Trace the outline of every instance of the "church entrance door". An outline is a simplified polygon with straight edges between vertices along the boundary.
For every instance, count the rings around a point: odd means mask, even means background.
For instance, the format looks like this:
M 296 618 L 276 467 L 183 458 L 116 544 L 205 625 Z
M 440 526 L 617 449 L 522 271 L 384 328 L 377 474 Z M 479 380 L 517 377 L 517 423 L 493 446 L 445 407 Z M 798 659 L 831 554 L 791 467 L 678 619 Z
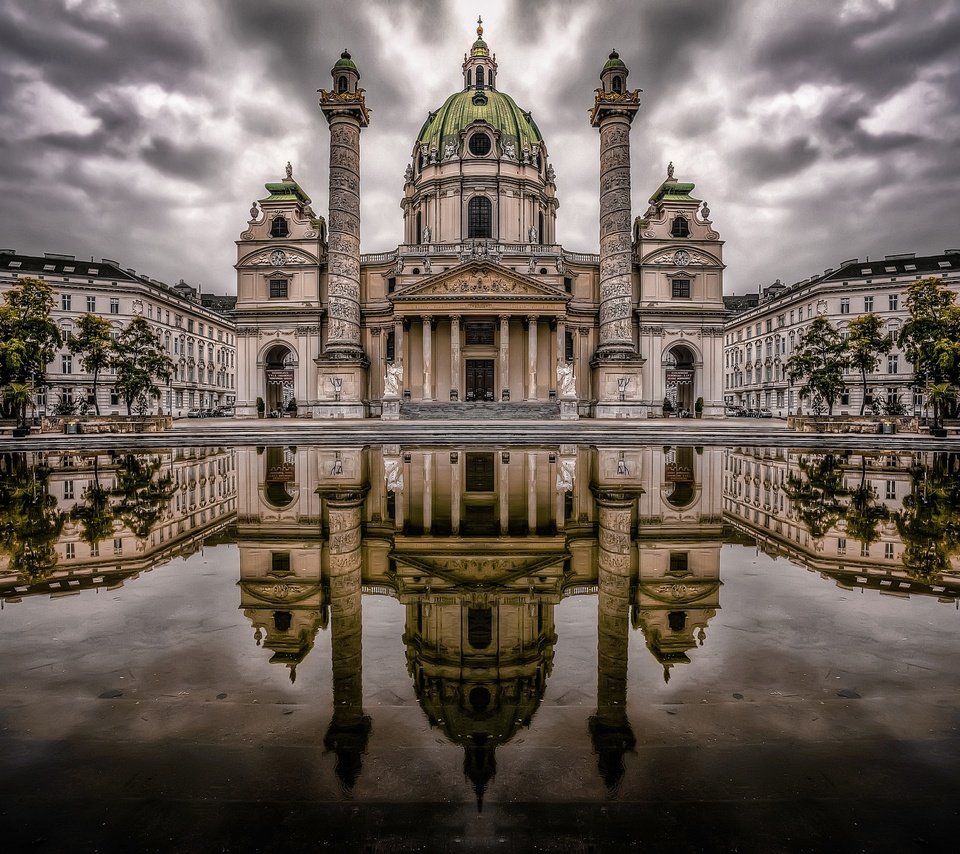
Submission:
M 466 359 L 466 367 L 465 400 L 470 401 L 494 401 L 494 359 Z

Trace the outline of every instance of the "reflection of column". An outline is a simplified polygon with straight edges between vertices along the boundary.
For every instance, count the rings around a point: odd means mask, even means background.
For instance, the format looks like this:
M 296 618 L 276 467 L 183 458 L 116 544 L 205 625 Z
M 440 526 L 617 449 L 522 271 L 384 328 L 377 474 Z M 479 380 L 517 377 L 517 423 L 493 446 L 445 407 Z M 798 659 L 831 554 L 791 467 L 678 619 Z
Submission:
M 432 386 L 432 378 L 431 374 L 432 368 L 432 317 L 428 316 L 422 316 L 423 334 L 423 341 L 422 345 L 423 361 L 423 384 L 422 399 L 426 401 L 433 401 Z
M 535 533 L 537 529 L 537 494 L 536 471 L 536 453 L 526 453 L 527 475 L 527 521 L 528 529 L 531 534 Z
M 557 319 L 556 330 L 557 341 L 556 344 L 556 364 L 559 365 L 566 363 L 566 348 L 565 344 L 566 338 L 566 319 L 561 317 Z
M 451 533 L 458 536 L 460 530 L 461 512 L 461 472 L 460 455 L 458 452 L 457 457 L 457 461 L 451 464 Z
M 394 359 L 396 362 L 403 363 L 406 371 L 406 360 L 404 356 L 404 347 L 403 324 L 402 317 L 394 317 Z M 403 377 L 408 382 L 409 378 Z
M 456 398 L 460 400 L 461 348 L 461 330 L 460 321 L 461 319 L 459 315 L 451 315 L 451 390 L 456 392 Z
M 629 490 L 617 491 L 594 489 L 598 511 L 599 533 L 598 566 L 598 667 L 597 712 L 588 722 L 600 772 L 608 788 L 615 789 L 624 773 L 623 754 L 633 749 L 635 741 L 626 712 L 631 561 L 631 517 L 636 495 Z
M 528 383 L 527 400 L 536 400 L 537 394 L 537 316 L 528 316 Z
M 500 323 L 499 358 L 501 397 L 502 397 L 502 390 L 509 390 L 509 315 L 500 315 L 499 318 Z
M 499 522 L 500 534 L 506 536 L 509 532 L 509 463 L 505 460 L 502 452 L 500 455 L 500 468 L 498 488 L 499 516 Z
M 425 534 L 429 534 L 432 527 L 432 506 L 433 498 L 432 491 L 433 469 L 433 453 L 423 453 L 423 465 L 424 469 L 423 480 L 423 529 Z
M 324 739 L 325 749 L 334 751 L 337 757 L 335 773 L 345 787 L 352 789 L 359 775 L 371 725 L 370 718 L 363 713 L 362 702 L 361 527 L 361 511 L 365 489 L 355 489 L 329 494 L 327 501 L 329 532 L 329 565 L 331 644 L 333 671 L 333 717 Z

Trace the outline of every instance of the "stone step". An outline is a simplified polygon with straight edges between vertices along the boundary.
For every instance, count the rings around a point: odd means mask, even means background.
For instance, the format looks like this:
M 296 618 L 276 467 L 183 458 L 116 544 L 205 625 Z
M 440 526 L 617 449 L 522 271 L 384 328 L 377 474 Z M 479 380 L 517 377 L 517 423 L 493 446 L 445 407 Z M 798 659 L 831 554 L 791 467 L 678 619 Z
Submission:
M 404 420 L 475 420 L 479 422 L 483 420 L 560 420 L 560 403 L 551 402 L 403 402 L 400 408 L 400 417 Z

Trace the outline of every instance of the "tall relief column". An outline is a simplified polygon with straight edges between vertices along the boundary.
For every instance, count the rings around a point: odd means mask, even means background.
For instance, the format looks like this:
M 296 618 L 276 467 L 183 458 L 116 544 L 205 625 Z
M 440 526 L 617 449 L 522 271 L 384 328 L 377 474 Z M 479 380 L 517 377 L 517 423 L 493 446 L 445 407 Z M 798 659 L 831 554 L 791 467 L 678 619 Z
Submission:
M 361 548 L 361 513 L 366 487 L 325 492 L 329 529 L 329 567 L 331 646 L 334 709 L 332 719 L 324 738 L 324 747 L 337 755 L 335 774 L 346 789 L 352 789 L 358 779 L 371 727 L 370 717 L 363 713 L 362 673 Z
M 327 336 L 322 355 L 316 360 L 318 367 L 318 415 L 329 417 L 362 417 L 366 414 L 363 402 L 366 395 L 366 372 L 369 362 L 361 344 L 360 307 L 360 131 L 369 121 L 363 90 L 357 87 L 360 75 L 348 52 L 344 51 L 332 70 L 333 87 L 330 91 L 320 90 L 320 106 L 329 124 L 330 136 L 329 201 L 328 235 Z
M 591 364 L 593 371 L 596 417 L 644 417 L 647 411 L 640 405 L 643 358 L 637 353 L 632 332 L 633 297 L 631 227 L 630 126 L 640 104 L 639 90 L 626 90 L 628 70 L 616 51 L 612 51 L 601 73 L 602 86 L 596 90 L 590 123 L 600 131 L 600 314 L 599 343 Z

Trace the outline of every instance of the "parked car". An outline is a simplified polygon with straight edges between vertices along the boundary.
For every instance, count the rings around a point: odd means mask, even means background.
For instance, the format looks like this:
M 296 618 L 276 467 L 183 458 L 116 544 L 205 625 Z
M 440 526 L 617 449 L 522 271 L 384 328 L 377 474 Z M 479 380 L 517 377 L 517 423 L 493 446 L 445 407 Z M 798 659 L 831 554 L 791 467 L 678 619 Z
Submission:
M 736 406 L 726 406 L 724 412 L 725 417 L 740 417 L 743 413 L 743 408 Z
M 221 417 L 235 417 L 235 409 L 232 407 L 220 407 L 216 412 L 217 415 Z
M 772 418 L 774 413 L 768 408 L 762 408 L 756 411 L 756 417 L 761 418 Z
M 204 417 L 204 411 L 198 408 L 193 408 L 188 411 L 187 418 L 199 418 Z

